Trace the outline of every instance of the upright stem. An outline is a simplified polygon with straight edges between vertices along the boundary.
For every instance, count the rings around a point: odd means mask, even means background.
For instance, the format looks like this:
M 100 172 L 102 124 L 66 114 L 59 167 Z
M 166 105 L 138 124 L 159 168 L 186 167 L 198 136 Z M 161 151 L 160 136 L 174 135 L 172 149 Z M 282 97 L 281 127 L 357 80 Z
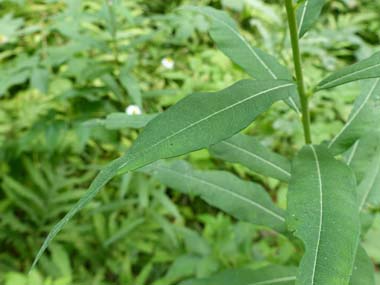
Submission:
M 308 98 L 305 91 L 303 75 L 302 68 L 302 63 L 299 45 L 299 39 L 296 18 L 293 4 L 293 0 L 285 0 L 286 9 L 288 18 L 288 23 L 290 31 L 291 41 L 295 71 L 296 75 L 297 85 L 299 95 L 302 109 L 302 122 L 304 131 L 305 141 L 307 145 L 312 143 L 311 137 L 310 124 L 310 115 L 308 105 Z

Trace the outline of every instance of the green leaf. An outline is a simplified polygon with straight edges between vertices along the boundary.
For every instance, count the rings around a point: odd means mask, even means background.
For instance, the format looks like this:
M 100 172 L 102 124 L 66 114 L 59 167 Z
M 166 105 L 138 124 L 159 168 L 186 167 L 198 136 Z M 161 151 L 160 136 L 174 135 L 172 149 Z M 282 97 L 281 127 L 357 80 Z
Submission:
M 296 269 L 291 267 L 272 266 L 268 266 L 263 268 L 255 270 L 250 269 L 246 268 L 240 269 L 232 269 L 224 271 L 213 276 L 208 278 L 200 279 L 194 279 L 182 282 L 180 285 L 294 285 L 296 277 Z
M 380 214 L 376 214 L 375 217 L 373 224 L 371 228 L 366 234 L 364 237 L 363 246 L 372 260 L 377 264 L 379 264 L 380 262 L 380 245 L 379 241 L 380 231 Z
M 331 152 L 335 154 L 339 154 L 345 151 L 350 147 L 361 137 L 368 133 L 374 132 L 379 129 L 380 113 L 379 97 L 380 91 L 380 78 L 376 79 L 366 80 L 363 85 L 363 90 L 361 95 L 357 99 L 347 122 L 335 137 L 329 142 L 328 146 Z
M 237 218 L 254 224 L 272 228 L 279 232 L 285 232 L 286 229 L 285 224 L 284 212 L 275 206 L 266 192 L 260 185 L 250 182 L 246 182 L 227 172 L 223 171 L 197 171 L 192 169 L 190 165 L 183 161 L 178 161 L 171 164 L 160 162 L 148 167 L 147 170 L 151 171 L 156 179 L 163 184 L 181 192 L 192 195 L 198 195 L 209 204 L 218 208 L 228 213 Z
M 358 192 L 359 210 L 361 211 L 365 210 L 368 206 L 373 205 L 380 205 L 380 149 L 374 154 L 374 158 L 371 160 L 372 162 L 367 170 L 367 172 L 364 178 L 358 187 Z
M 370 166 L 376 156 L 376 154 L 380 149 L 380 131 L 375 133 L 369 133 L 359 139 L 345 155 L 347 163 L 354 172 L 356 177 L 357 183 L 360 184 L 365 176 L 367 172 L 370 168 Z
M 47 93 L 48 89 L 49 81 L 49 70 L 45 68 L 39 67 L 37 67 L 32 70 L 30 81 L 30 84 L 32 88 L 36 88 L 38 90 L 43 93 Z
M 304 242 L 305 252 L 300 264 L 297 284 L 333 285 L 348 284 L 353 266 L 360 234 L 360 223 L 357 203 L 355 178 L 349 167 L 332 156 L 324 146 L 309 146 L 304 147 L 295 158 L 292 167 L 292 176 L 289 186 L 287 223 L 290 231 L 294 231 L 295 236 L 299 237 Z
M 297 22 L 299 38 L 303 38 L 302 37 L 314 24 L 319 18 L 323 7 L 326 1 L 322 0 L 305 0 L 302 5 L 298 8 L 297 13 Z
M 126 66 L 121 69 L 120 76 L 120 81 L 122 85 L 132 99 L 134 103 L 140 107 L 142 106 L 142 97 L 141 93 L 140 88 L 137 81 L 134 77 L 128 70 L 127 66 Z
M 283 181 L 290 181 L 290 162 L 285 158 L 271 151 L 261 144 L 255 137 L 239 134 L 231 138 L 210 147 L 211 154 L 216 157 L 232 162 L 239 163 L 260 174 L 276 178 Z
M 344 68 L 334 73 L 323 80 L 318 84 L 317 89 L 318 90 L 326 89 L 341 85 L 347 83 L 359 80 L 380 77 L 380 52 L 375 53 L 375 54 L 368 58 L 350 66 Z
M 211 93 L 196 93 L 186 97 L 150 122 L 127 153 L 107 166 L 99 173 L 91 184 L 86 194 L 69 212 L 62 220 L 53 227 L 38 253 L 32 267 L 34 266 L 50 242 L 69 220 L 93 198 L 112 177 L 121 172 L 131 171 L 163 158 L 167 158 L 177 156 L 209 146 L 232 136 L 249 125 L 257 116 L 269 108 L 274 102 L 288 97 L 290 92 L 295 88 L 294 83 L 283 81 L 270 81 L 242 80 L 222 91 Z
M 357 252 L 354 266 L 352 275 L 350 281 L 349 285 L 375 285 L 374 266 L 371 260 L 362 246 L 359 246 Z
M 124 94 L 122 89 L 119 84 L 112 75 L 107 73 L 108 74 L 104 74 L 100 77 L 103 82 L 117 98 L 120 102 L 123 102 L 124 98 Z
M 204 15 L 211 20 L 210 35 L 220 50 L 234 62 L 249 74 L 249 75 L 258 80 L 275 80 L 279 79 L 292 81 L 292 76 L 288 69 L 280 64 L 278 62 L 273 56 L 269 55 L 257 48 L 252 47 L 246 39 L 241 35 L 235 22 L 226 12 L 209 7 L 185 6 L 185 9 L 203 14 Z M 295 92 L 287 99 L 287 103 L 298 112 L 298 97 L 296 89 Z
M 145 127 L 151 120 L 155 118 L 158 114 L 151 114 L 131 115 L 127 115 L 129 114 L 118 112 L 120 113 L 112 113 L 108 115 L 107 115 L 106 119 L 102 120 L 96 120 L 96 123 L 101 123 L 99 124 L 106 126 L 104 127 L 110 130 L 116 130 L 128 128 L 139 129 Z

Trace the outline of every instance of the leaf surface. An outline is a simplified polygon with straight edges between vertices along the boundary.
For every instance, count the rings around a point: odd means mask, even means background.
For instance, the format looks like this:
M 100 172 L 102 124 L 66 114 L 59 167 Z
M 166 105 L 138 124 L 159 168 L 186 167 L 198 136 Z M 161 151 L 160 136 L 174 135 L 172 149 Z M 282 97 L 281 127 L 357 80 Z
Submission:
M 378 149 L 374 156 L 371 160 L 371 162 L 364 178 L 358 187 L 358 192 L 359 210 L 361 211 L 365 210 L 368 206 L 373 205 L 380 205 L 380 149 Z
M 210 151 L 213 156 L 231 162 L 239 163 L 260 174 L 276 178 L 283 181 L 290 181 L 290 162 L 285 158 L 280 155 L 273 152 L 264 146 L 254 137 L 241 134 L 238 134 L 233 137 L 210 147 Z
M 275 102 L 288 97 L 290 92 L 295 88 L 294 83 L 283 81 L 270 81 L 242 80 L 228 88 L 218 92 L 210 93 L 196 93 L 186 97 L 151 121 L 149 123 L 130 149 L 125 155 L 113 161 L 100 172 L 91 184 L 85 196 L 68 212 L 66 216 L 53 227 L 38 253 L 32 267 L 34 266 L 50 242 L 69 220 L 93 198 L 112 177 L 121 172 L 132 171 L 160 159 L 178 156 L 193 151 L 204 148 L 230 137 L 249 125 L 258 115 L 265 111 Z
M 218 208 L 230 214 L 239 219 L 255 224 L 271 228 L 279 232 L 285 232 L 286 228 L 285 224 L 284 211 L 276 207 L 267 193 L 261 186 L 255 183 L 244 181 L 235 176 L 230 173 L 223 171 L 199 171 L 193 170 L 189 164 L 183 161 L 177 161 L 171 164 L 160 162 L 147 167 L 153 174 L 155 178 L 163 184 L 183 193 L 199 196 L 209 204 Z
M 121 129 L 130 128 L 137 129 L 145 127 L 151 120 L 155 118 L 158 114 L 149 114 L 133 115 L 129 115 L 125 113 L 119 112 L 115 112 L 117 113 L 112 113 L 108 115 L 107 115 L 106 119 L 96 121 L 103 125 L 104 125 L 104 127 L 110 130 L 117 130 Z
M 294 285 L 296 277 L 296 269 L 291 267 L 272 266 L 268 266 L 263 268 L 255 270 L 249 269 L 235 269 L 227 270 L 223 272 L 217 274 L 211 277 L 202 279 L 194 279 L 182 282 L 180 285 Z
M 380 78 L 376 79 L 366 80 L 363 84 L 362 94 L 356 100 L 352 111 L 347 122 L 335 137 L 330 141 L 328 146 L 331 152 L 335 154 L 340 154 L 348 149 L 361 137 L 369 133 L 373 133 L 380 130 Z
M 292 80 L 292 76 L 288 69 L 282 65 L 272 56 L 257 48 L 251 46 L 249 42 L 241 35 L 235 22 L 226 12 L 209 7 L 186 6 L 185 9 L 197 12 L 203 14 L 211 20 L 211 24 L 210 35 L 219 49 L 235 63 L 251 76 L 256 79 L 261 80 L 276 80 L 280 79 L 285 80 Z M 297 92 L 296 89 L 286 101 L 288 105 L 297 111 L 299 105 Z
M 357 252 L 354 266 L 352 275 L 350 281 L 349 285 L 360 285 L 364 284 L 369 285 L 375 285 L 374 272 L 374 266 L 371 260 L 362 246 L 359 246 Z
M 355 178 L 349 167 L 342 162 L 335 160 L 325 146 L 305 146 L 296 157 L 292 166 L 292 177 L 289 185 L 288 200 L 287 222 L 289 230 L 302 240 L 305 246 L 305 253 L 301 261 L 297 278 L 297 284 L 308 285 L 341 285 L 349 283 L 358 244 L 360 231 L 360 223 L 357 203 Z
M 317 89 L 318 90 L 326 89 L 341 85 L 347 83 L 364 79 L 375 78 L 380 77 L 380 51 L 370 57 L 350 66 L 344 68 L 334 73 L 323 80 L 318 84 Z
M 305 0 L 298 9 L 297 12 L 297 22 L 299 38 L 303 38 L 302 37 L 314 24 L 319 18 L 320 15 L 325 2 L 324 0 Z
M 375 157 L 376 159 L 376 154 L 380 149 L 380 131 L 375 133 L 369 133 L 360 138 L 351 148 L 345 155 L 346 162 L 354 172 L 357 180 L 357 184 L 360 184 L 370 168 L 371 162 L 372 164 Z
M 120 81 L 125 90 L 127 91 L 129 96 L 132 98 L 133 102 L 139 106 L 140 108 L 142 105 L 142 97 L 139 85 L 137 81 L 132 74 L 131 74 L 126 66 L 125 66 L 121 69 L 120 76 Z

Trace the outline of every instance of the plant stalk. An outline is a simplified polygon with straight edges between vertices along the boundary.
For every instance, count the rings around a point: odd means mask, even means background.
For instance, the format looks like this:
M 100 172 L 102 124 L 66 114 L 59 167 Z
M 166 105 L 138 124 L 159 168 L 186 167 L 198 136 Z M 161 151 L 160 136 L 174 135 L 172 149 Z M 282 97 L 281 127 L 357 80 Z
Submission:
M 304 81 L 302 69 L 302 63 L 299 42 L 298 30 L 297 25 L 294 6 L 293 5 L 293 0 L 285 0 L 285 4 L 286 8 L 290 33 L 292 50 L 293 56 L 294 66 L 296 75 L 297 87 L 300 99 L 302 110 L 302 122 L 304 131 L 304 135 L 306 144 L 310 144 L 312 143 L 310 127 L 310 115 L 308 103 L 308 99 L 307 95 L 305 91 Z

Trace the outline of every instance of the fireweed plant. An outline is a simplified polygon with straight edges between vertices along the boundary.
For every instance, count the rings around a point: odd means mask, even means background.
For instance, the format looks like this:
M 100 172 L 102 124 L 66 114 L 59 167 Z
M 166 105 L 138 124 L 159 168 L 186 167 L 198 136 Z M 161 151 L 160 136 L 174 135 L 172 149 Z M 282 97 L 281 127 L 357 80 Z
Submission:
M 239 33 L 236 23 L 224 12 L 208 7 L 184 7 L 180 9 L 203 14 L 210 22 L 210 34 L 219 49 L 253 78 L 239 81 L 219 92 L 191 94 L 149 122 L 125 155 L 113 161 L 100 172 L 90 186 L 87 193 L 52 230 L 44 242 L 34 261 L 35 265 L 51 241 L 68 221 L 94 197 L 110 179 L 119 174 L 142 168 L 164 184 L 183 193 L 198 195 L 208 203 L 241 220 L 269 228 L 287 237 L 293 242 L 303 244 L 304 254 L 298 268 L 271 266 L 255 270 L 247 269 L 228 270 L 206 279 L 187 280 L 182 284 L 225 285 L 271 284 L 366 285 L 374 284 L 374 271 L 371 261 L 360 244 L 360 237 L 368 228 L 373 217 L 374 206 L 380 203 L 380 51 L 369 58 L 335 72 L 317 84 L 310 92 L 305 90 L 299 40 L 312 26 L 319 16 L 325 2 L 321 0 L 292 1 L 285 0 L 294 63 L 295 77 L 273 57 L 254 47 Z M 239 134 L 274 103 L 282 99 L 302 118 L 305 140 L 305 145 L 291 161 L 266 148 L 255 137 Z M 357 98 L 348 121 L 332 140 L 318 145 L 312 142 L 308 102 L 313 93 L 362 79 L 362 92 Z M 207 147 L 213 156 L 247 166 L 255 172 L 288 183 L 287 211 L 280 209 L 273 203 L 265 190 L 257 183 L 244 181 L 230 173 L 222 171 L 197 171 L 184 161 L 165 162 L 159 160 L 183 155 Z

